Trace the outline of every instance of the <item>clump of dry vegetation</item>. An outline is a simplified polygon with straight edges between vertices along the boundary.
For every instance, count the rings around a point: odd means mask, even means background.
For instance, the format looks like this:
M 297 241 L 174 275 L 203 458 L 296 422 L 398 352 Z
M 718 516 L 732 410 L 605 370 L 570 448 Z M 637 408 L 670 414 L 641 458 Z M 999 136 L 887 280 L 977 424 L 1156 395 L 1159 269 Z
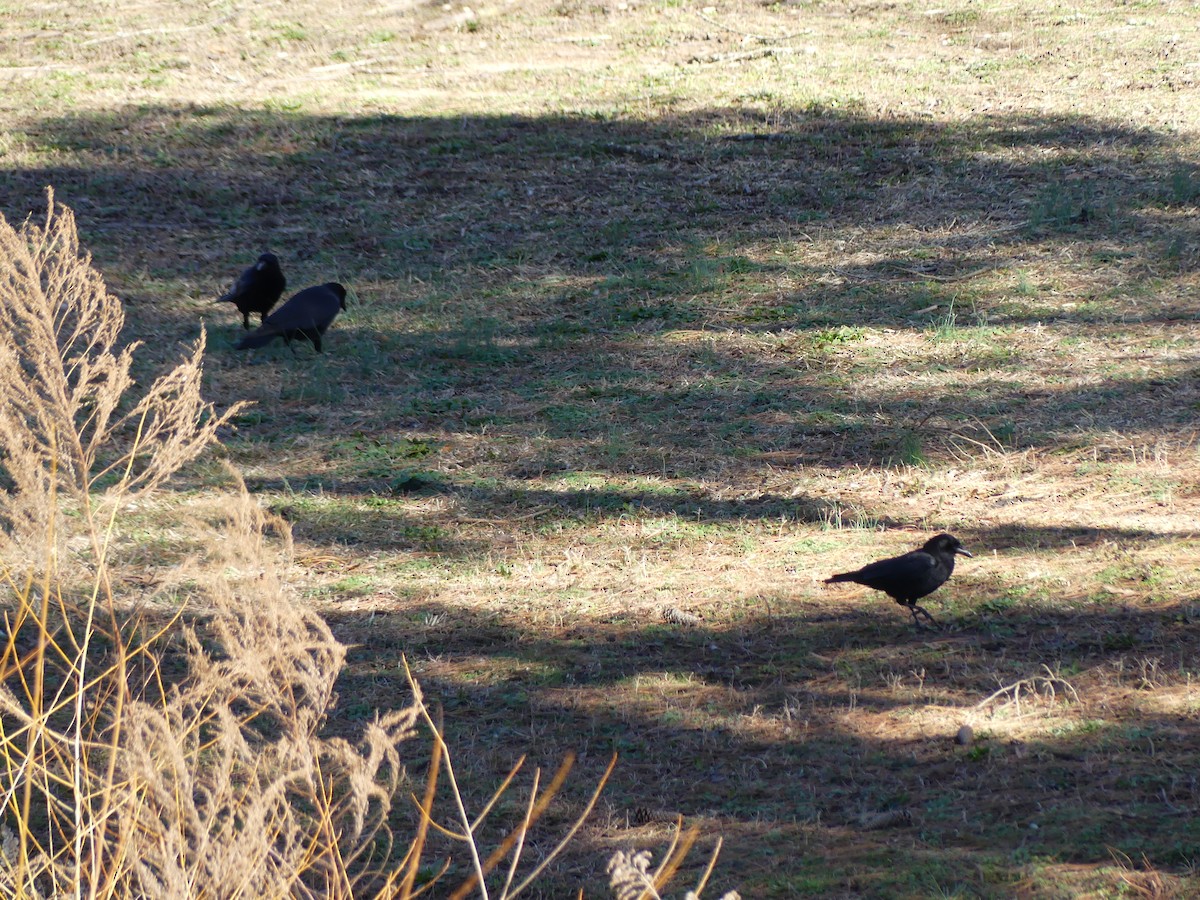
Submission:
M 526 834 L 554 798 L 571 768 L 570 758 L 543 791 L 536 772 L 526 812 L 489 855 L 481 850 L 477 831 L 522 766 L 519 761 L 482 813 L 469 818 L 439 727 L 410 675 L 411 700 L 365 724 L 355 742 L 323 733 L 346 652 L 319 615 L 291 601 L 281 574 L 292 547 L 289 527 L 239 490 L 207 499 L 204 512 L 187 517 L 196 552 L 158 578 L 158 590 L 186 602 L 165 614 L 135 591 L 111 562 L 123 512 L 148 502 L 155 489 L 198 457 L 243 405 L 219 413 L 201 398 L 203 335 L 187 358 L 132 400 L 134 344 L 120 347 L 123 310 L 80 248 L 72 213 L 50 196 L 45 221 L 15 229 L 0 218 L 0 546 L 4 591 L 4 641 L 0 651 L 0 783 L 0 888 L 7 897 L 109 896 L 168 897 L 413 897 L 437 883 L 450 864 L 431 877 L 421 869 L 429 825 L 467 845 L 472 873 L 453 896 L 488 895 L 487 878 L 509 861 L 496 896 L 513 898 L 534 883 L 587 817 L 613 766 L 565 836 L 523 879 L 515 879 Z M 388 821 L 405 771 L 399 748 L 425 723 L 434 738 L 418 826 L 405 844 L 395 842 Z M 446 772 L 463 830 L 457 834 L 432 819 L 439 772 Z M 646 881 L 646 898 L 668 882 L 698 833 L 679 830 L 668 857 L 673 866 Z
M 0 882 L 7 897 L 47 897 L 78 893 L 108 896 L 350 896 L 375 873 L 369 855 L 386 845 L 384 824 L 402 769 L 396 746 L 413 733 L 418 707 L 413 703 L 365 726 L 359 746 L 320 736 L 345 653 L 320 617 L 286 600 L 276 558 L 288 545 L 287 528 L 264 513 L 242 492 L 225 498 L 195 560 L 176 569 L 173 586 L 201 616 L 189 624 L 128 602 L 108 561 L 121 514 L 198 456 L 240 407 L 218 414 L 200 395 L 203 338 L 184 361 L 131 401 L 133 346 L 120 347 L 123 311 L 79 247 L 72 214 L 51 199 L 45 221 L 15 229 L 1 222 L 0 454 L 7 484 L 0 494 L 0 538 L 6 599 L 5 640 L 0 656 L 0 756 L 5 820 Z

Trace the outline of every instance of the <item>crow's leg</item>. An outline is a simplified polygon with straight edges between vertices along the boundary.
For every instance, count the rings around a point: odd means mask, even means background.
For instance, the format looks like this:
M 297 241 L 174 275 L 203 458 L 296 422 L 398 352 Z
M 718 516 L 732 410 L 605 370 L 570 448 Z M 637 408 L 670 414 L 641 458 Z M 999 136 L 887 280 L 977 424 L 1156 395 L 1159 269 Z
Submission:
M 918 613 L 922 614 L 933 626 L 940 628 L 940 624 L 921 606 L 914 603 L 909 607 L 918 628 L 922 628 L 920 621 L 918 618 Z
M 249 315 L 249 311 L 243 313 L 244 323 L 244 330 L 250 330 Z

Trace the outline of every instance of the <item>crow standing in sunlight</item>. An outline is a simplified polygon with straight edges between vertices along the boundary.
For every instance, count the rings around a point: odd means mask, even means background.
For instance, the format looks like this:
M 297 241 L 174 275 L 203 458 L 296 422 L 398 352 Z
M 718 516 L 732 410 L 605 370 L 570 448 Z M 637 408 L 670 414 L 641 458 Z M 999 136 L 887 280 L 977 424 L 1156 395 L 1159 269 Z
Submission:
M 330 282 L 323 285 L 307 288 L 294 295 L 272 314 L 265 316 L 261 326 L 238 342 L 235 349 L 252 349 L 262 347 L 277 337 L 282 337 L 285 343 L 294 351 L 290 344 L 293 339 L 304 338 L 310 341 L 318 353 L 322 351 L 322 336 L 339 312 L 346 308 L 346 289 L 342 284 Z
M 259 313 L 262 321 L 278 301 L 286 286 L 286 281 L 276 256 L 269 252 L 261 255 L 255 264 L 245 270 L 239 277 L 231 289 L 215 302 L 232 302 L 243 315 L 244 328 L 248 330 L 250 326 L 249 317 L 251 312 Z
M 918 629 L 922 628 L 918 613 L 924 616 L 931 624 L 938 625 L 932 616 L 915 601 L 932 593 L 949 579 L 954 569 L 956 555 L 972 557 L 957 538 L 948 534 L 939 534 L 926 542 L 921 548 L 899 556 L 874 562 L 855 571 L 838 574 L 826 579 L 825 583 L 854 582 L 882 591 L 898 603 L 909 608 Z

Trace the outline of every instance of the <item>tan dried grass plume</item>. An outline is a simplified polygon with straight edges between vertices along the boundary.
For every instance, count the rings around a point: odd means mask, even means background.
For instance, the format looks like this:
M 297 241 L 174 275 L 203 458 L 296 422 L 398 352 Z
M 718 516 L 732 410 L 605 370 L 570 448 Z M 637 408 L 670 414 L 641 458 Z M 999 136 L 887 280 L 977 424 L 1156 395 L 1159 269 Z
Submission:
M 27 220 L 19 230 L 0 217 L 0 424 L 0 461 L 9 482 L 0 503 L 0 546 L 28 544 L 50 533 L 49 518 L 71 503 L 95 530 L 112 504 L 155 489 L 215 441 L 218 430 L 245 405 L 238 403 L 219 416 L 201 397 L 201 367 L 205 344 L 203 332 L 185 361 L 153 383 L 132 405 L 127 396 L 134 383 L 129 371 L 138 345 L 119 346 L 125 316 L 119 299 L 109 293 L 89 255 L 80 248 L 73 212 L 56 203 L 48 190 L 47 213 L 40 224 Z M 100 483 L 110 484 L 102 495 L 92 495 Z
M 188 671 L 162 701 L 133 703 L 126 712 L 126 734 L 118 780 L 124 786 L 120 841 L 131 850 L 131 881 L 140 896 L 176 897 L 192 895 L 198 882 L 206 895 L 229 897 L 283 896 L 348 897 L 369 895 L 373 868 L 386 862 L 391 841 L 385 823 L 403 768 L 397 747 L 414 733 L 417 709 L 410 705 L 367 724 L 357 745 L 319 733 L 336 701 L 334 687 L 346 654 L 320 617 L 288 600 L 271 558 L 275 550 L 263 536 L 269 531 L 286 535 L 287 524 L 264 512 L 243 492 L 216 503 L 227 518 L 222 530 L 206 543 L 206 554 L 177 573 L 211 617 L 183 630 Z

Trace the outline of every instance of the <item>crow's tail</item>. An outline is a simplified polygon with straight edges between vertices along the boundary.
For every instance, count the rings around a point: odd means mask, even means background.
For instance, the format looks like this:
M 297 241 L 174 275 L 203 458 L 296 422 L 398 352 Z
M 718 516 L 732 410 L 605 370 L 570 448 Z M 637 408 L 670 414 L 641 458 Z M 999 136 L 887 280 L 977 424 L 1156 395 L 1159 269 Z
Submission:
M 280 334 L 273 330 L 264 330 L 260 328 L 252 333 L 241 338 L 235 346 L 235 349 L 256 349 L 264 346 Z

